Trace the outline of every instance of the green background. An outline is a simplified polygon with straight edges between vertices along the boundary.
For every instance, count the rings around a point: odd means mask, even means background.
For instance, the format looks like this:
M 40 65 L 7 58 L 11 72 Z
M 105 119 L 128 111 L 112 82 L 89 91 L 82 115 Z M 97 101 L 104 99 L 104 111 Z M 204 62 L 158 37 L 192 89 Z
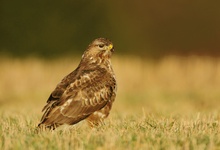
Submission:
M 56 0 L 50 1 L 34 1 L 24 0 L 20 1 L 14 0 L 2 0 L 0 6 L 0 50 L 1 54 L 6 54 L 16 56 L 27 56 L 31 55 L 43 57 L 53 57 L 69 55 L 82 54 L 90 42 L 94 39 L 100 37 L 106 37 L 112 40 L 115 46 L 117 54 L 126 55 L 133 55 L 154 57 L 158 57 L 171 54 L 186 55 L 190 54 L 218 56 L 220 47 L 220 16 L 219 1 L 195 0 L 196 1 L 186 0 L 169 0 L 165 1 L 161 0 L 156 1 L 150 0 L 145 0 L 131 1 L 125 0 L 118 1 L 114 0 L 112 1 L 94 0 L 90 1 L 82 0 L 68 0 L 60 1 Z

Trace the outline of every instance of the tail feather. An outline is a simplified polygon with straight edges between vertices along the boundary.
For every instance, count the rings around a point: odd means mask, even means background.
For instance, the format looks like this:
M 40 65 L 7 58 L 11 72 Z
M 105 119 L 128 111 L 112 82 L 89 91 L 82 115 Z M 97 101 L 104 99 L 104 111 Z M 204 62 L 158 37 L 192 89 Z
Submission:
M 37 128 L 41 130 L 47 130 L 48 129 L 50 130 L 54 130 L 61 125 L 57 124 L 47 125 L 41 122 L 41 123 L 38 124 Z

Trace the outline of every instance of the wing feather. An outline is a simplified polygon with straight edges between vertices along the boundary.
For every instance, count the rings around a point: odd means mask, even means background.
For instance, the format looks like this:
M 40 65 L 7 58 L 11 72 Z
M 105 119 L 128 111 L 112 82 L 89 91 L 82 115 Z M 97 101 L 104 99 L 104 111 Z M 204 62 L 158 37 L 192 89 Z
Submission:
M 66 123 L 69 124 L 73 124 L 78 122 L 87 117 L 94 112 L 103 108 L 108 102 L 111 98 L 111 83 L 107 83 L 104 81 L 111 81 L 112 76 L 107 70 L 103 68 L 92 70 L 84 70 L 79 73 L 77 72 L 78 70 L 71 73 L 67 76 L 58 84 L 56 88 L 51 94 L 48 100 L 48 104 L 43 109 L 45 112 L 42 118 L 42 123 L 47 125 L 58 124 L 62 124 Z

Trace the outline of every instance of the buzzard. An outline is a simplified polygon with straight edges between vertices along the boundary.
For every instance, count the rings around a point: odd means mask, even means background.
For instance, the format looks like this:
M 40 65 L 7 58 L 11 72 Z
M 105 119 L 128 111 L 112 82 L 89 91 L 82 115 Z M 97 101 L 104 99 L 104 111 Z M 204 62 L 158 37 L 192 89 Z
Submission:
M 72 125 L 86 119 L 92 127 L 98 125 L 108 116 L 116 96 L 116 91 L 117 87 L 116 82 L 115 75 L 112 68 L 111 61 L 111 56 L 114 51 L 113 45 L 111 41 L 105 38 L 98 38 L 93 41 L 88 47 L 82 56 L 82 58 L 77 68 L 72 72 L 63 78 L 61 82 L 59 83 L 49 97 L 45 106 L 42 111 L 44 112 L 38 127 L 45 128 L 54 129 L 61 125 L 66 124 Z

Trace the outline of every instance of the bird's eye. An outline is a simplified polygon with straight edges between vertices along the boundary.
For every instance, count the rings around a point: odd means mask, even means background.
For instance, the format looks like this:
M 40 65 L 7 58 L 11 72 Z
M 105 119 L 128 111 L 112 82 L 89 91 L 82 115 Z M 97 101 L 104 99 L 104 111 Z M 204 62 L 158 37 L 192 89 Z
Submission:
M 103 48 L 105 46 L 102 44 L 97 46 L 99 46 L 99 48 Z

